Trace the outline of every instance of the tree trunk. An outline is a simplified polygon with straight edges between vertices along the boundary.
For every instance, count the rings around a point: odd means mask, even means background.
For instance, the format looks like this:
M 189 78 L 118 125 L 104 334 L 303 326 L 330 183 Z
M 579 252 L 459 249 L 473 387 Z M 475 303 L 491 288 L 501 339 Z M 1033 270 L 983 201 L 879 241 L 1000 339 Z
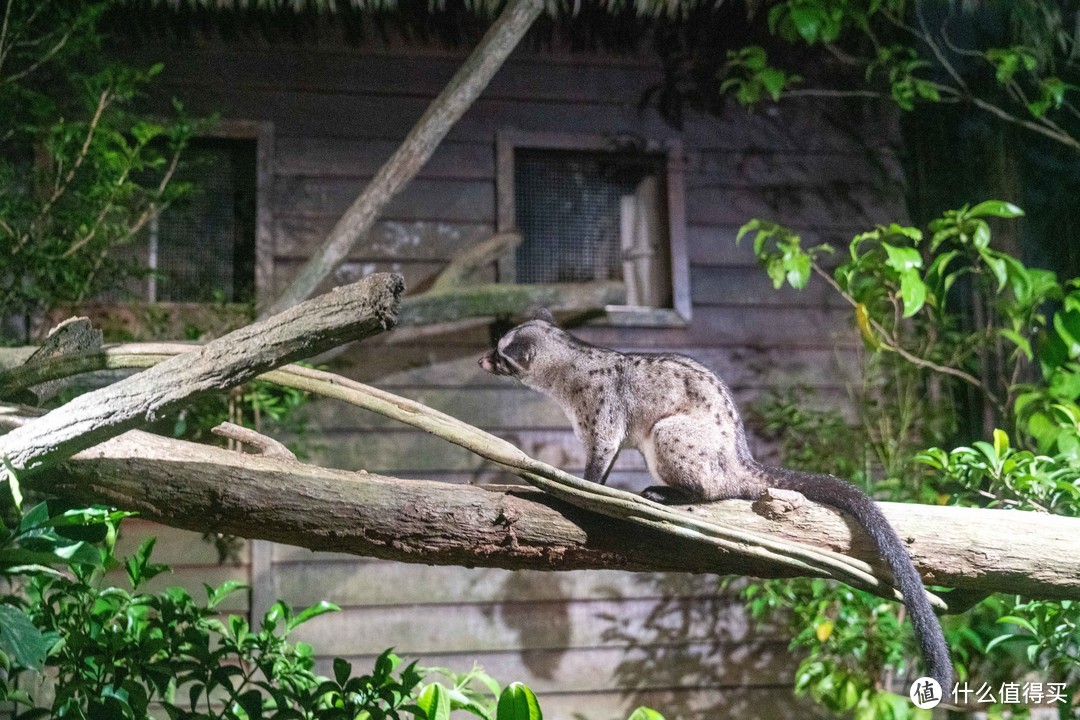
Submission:
M 738 574 L 762 577 L 786 577 L 791 571 L 762 561 L 700 545 L 674 534 L 640 527 L 585 511 L 528 487 L 473 486 L 400 479 L 322 468 L 267 456 L 247 455 L 132 431 L 53 466 L 42 488 L 78 503 L 109 503 L 175 527 L 223 532 L 306 547 L 411 562 L 520 569 L 570 570 L 586 568 Z M 1034 597 L 1080 599 L 1080 556 L 1074 551 L 1080 520 L 1032 512 L 882 503 L 881 508 L 906 544 L 926 582 L 954 587 L 968 594 L 1015 593 Z M 872 543 L 862 530 L 836 511 L 810 502 L 798 494 L 774 490 L 772 498 L 752 503 L 734 500 L 693 507 L 701 518 L 759 533 L 791 539 L 848 554 L 880 567 Z

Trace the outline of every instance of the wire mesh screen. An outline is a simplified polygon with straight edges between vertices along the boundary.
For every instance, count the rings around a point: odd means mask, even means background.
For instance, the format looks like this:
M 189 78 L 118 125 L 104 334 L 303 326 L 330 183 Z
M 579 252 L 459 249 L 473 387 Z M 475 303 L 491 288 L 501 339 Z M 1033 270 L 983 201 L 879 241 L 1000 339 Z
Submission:
M 151 299 L 159 301 L 210 301 L 218 299 L 241 302 L 253 299 L 254 281 L 255 204 L 255 150 L 253 140 L 197 140 L 187 149 L 187 167 L 178 179 L 193 183 L 193 192 L 161 213 L 149 239 L 151 266 L 156 268 Z
M 519 283 L 583 282 L 597 280 L 617 280 L 622 278 L 623 258 L 621 242 L 621 198 L 634 193 L 643 178 L 661 173 L 661 158 L 640 153 L 533 149 L 516 149 L 514 183 L 516 224 L 524 239 L 516 254 L 516 278 Z

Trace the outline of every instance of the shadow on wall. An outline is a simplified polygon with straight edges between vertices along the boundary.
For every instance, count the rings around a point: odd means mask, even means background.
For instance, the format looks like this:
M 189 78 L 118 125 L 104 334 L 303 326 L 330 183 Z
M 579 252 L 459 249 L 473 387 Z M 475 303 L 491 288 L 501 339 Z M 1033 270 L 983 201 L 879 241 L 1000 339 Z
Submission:
M 752 628 L 734 587 L 722 587 L 722 578 L 672 573 L 640 575 L 641 595 L 659 598 L 650 612 L 642 619 L 605 616 L 604 641 L 627 647 L 626 656 L 614 669 L 617 686 L 627 688 L 628 708 L 644 705 L 660 710 L 667 720 L 698 720 L 702 718 L 738 717 L 748 720 L 806 720 L 826 716 L 809 701 L 795 697 L 792 691 L 796 661 L 787 650 L 788 639 L 773 631 Z
M 555 597 L 533 606 L 527 614 L 515 612 L 515 602 L 506 602 L 496 605 L 494 612 L 498 620 L 517 634 L 522 663 L 537 677 L 549 680 L 554 679 L 566 649 L 570 647 L 571 635 L 570 601 L 560 578 L 554 573 L 510 573 L 499 597 Z M 551 652 L 556 647 L 564 652 Z

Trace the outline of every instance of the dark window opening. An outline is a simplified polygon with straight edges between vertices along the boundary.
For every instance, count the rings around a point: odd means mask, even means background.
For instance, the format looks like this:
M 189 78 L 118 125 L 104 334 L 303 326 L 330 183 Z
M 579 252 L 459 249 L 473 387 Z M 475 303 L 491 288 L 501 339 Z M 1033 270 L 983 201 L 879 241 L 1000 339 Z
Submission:
M 152 271 L 146 281 L 144 298 L 151 302 L 252 302 L 255 294 L 256 173 L 256 141 L 247 139 L 196 138 L 185 151 L 186 165 L 177 173 L 176 182 L 192 182 L 192 192 L 168 207 L 149 226 L 144 245 L 146 266 Z
M 661 153 L 617 152 L 517 148 L 514 152 L 514 192 L 516 225 L 524 239 L 515 256 L 516 281 L 524 283 L 554 283 L 616 280 L 626 283 L 628 305 L 667 307 L 671 305 L 670 246 L 664 173 L 667 159 Z

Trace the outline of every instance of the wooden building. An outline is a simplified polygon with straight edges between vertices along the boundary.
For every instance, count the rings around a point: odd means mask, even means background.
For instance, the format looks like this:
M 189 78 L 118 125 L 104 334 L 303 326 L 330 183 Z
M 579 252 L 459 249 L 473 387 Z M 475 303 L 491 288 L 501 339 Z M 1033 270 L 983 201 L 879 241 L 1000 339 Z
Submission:
M 587 340 L 620 348 L 682 351 L 718 371 L 745 408 L 766 390 L 799 383 L 813 388 L 822 403 L 842 404 L 854 351 L 849 309 L 820 282 L 802 293 L 775 290 L 747 247 L 734 244 L 739 225 L 758 216 L 799 229 L 808 241 L 827 239 L 843 245 L 855 232 L 905 217 L 897 121 L 888 106 L 870 103 L 786 102 L 751 113 L 734 105 L 718 115 L 689 114 L 680 130 L 640 104 L 644 91 L 663 80 L 660 62 L 650 53 L 573 52 L 556 47 L 518 49 L 413 182 L 396 198 L 334 278 L 342 283 L 376 270 L 399 270 L 412 288 L 422 287 L 454 254 L 504 229 L 528 225 L 519 256 L 491 269 L 491 277 L 591 280 L 641 272 L 643 286 L 662 285 L 656 294 L 630 299 L 639 309 L 618 308 L 576 331 Z M 343 656 L 361 665 L 389 646 L 423 664 L 467 670 L 475 660 L 501 681 L 522 680 L 537 691 L 549 719 L 619 720 L 642 702 L 677 718 L 782 718 L 821 712 L 791 696 L 794 664 L 783 636 L 750 629 L 737 600 L 718 592 L 716 578 L 632 575 L 616 572 L 536 573 L 394 564 L 255 542 L 247 544 L 238 565 L 217 566 L 211 547 L 166 528 L 158 555 L 178 569 L 165 583 L 240 578 L 253 584 L 250 610 L 256 618 L 277 597 L 302 606 L 326 598 L 343 611 L 314 621 L 301 633 L 323 659 Z M 122 52 L 135 63 L 165 62 L 152 107 L 176 96 L 192 114 L 219 113 L 222 122 L 200 145 L 218 200 L 245 204 L 236 221 L 247 228 L 247 260 L 236 260 L 232 283 L 249 285 L 264 302 L 283 288 L 460 65 L 469 48 L 397 39 L 348 43 L 330 22 L 316 41 L 270 41 L 258 34 L 197 33 L 182 41 L 142 43 Z M 506 438 L 534 456 L 580 474 L 585 456 L 558 408 L 537 394 L 479 370 L 475 360 L 491 343 L 487 325 L 472 324 L 441 333 L 380 341 L 335 358 L 332 369 L 414 398 Z M 312 462 L 403 477 L 472 483 L 507 480 L 474 456 L 419 432 L 329 401 L 310 406 Z M 648 482 L 640 456 L 630 451 L 620 456 L 612 482 L 635 489 Z M 574 242 L 606 223 L 615 261 L 584 253 Z M 631 251 L 647 246 L 655 263 L 624 264 Z M 185 251 L 204 256 L 217 252 L 196 239 Z M 192 231 L 163 228 L 161 243 Z M 196 289 L 222 282 L 199 275 Z M 562 211 L 565 227 L 545 222 Z

